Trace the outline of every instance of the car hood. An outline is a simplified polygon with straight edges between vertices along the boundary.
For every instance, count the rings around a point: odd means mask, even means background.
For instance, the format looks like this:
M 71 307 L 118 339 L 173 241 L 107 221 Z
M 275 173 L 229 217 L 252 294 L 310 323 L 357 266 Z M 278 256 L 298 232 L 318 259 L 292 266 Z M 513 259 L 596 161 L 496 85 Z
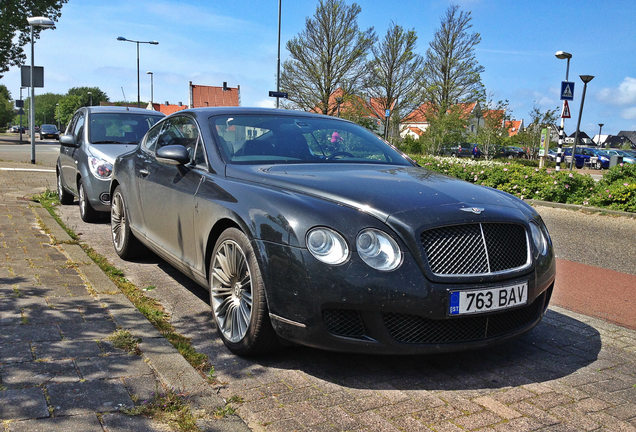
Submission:
M 132 151 L 137 148 L 138 144 L 95 144 L 90 146 L 89 153 L 98 158 L 104 159 L 112 164 L 118 156 L 128 152 Z
M 322 198 L 369 213 L 384 221 L 393 215 L 424 214 L 429 208 L 452 205 L 454 207 L 506 207 L 521 210 L 525 205 L 522 201 L 496 190 L 483 187 L 416 167 L 342 163 L 336 164 L 260 165 L 228 165 L 226 171 L 227 176 Z

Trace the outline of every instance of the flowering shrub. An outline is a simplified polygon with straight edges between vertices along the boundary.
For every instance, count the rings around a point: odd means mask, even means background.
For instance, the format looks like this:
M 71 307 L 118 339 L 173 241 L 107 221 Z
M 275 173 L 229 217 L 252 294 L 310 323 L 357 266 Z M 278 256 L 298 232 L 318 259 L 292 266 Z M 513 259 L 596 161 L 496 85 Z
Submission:
M 589 205 L 636 212 L 636 166 L 632 165 L 617 166 L 606 172 L 602 181 L 596 183 L 591 176 L 568 171 L 549 172 L 544 168 L 520 165 L 514 162 L 484 161 L 433 156 L 411 155 L 422 167 L 477 184 L 496 188 L 514 195 L 522 199 L 536 199 L 554 202 Z

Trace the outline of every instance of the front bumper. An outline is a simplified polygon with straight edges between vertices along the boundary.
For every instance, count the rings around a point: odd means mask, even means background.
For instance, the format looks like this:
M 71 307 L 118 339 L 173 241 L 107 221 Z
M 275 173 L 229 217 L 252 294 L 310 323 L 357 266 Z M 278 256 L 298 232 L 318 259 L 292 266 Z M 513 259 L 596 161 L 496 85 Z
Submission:
M 363 263 L 354 254 L 348 262 L 340 266 L 327 266 L 316 261 L 306 250 L 265 242 L 255 242 L 262 259 L 263 274 L 272 324 L 280 337 L 300 344 L 329 350 L 381 354 L 415 354 L 453 351 L 487 346 L 519 335 L 529 330 L 539 323 L 548 305 L 554 283 L 555 267 L 553 258 L 537 272 L 536 267 L 506 279 L 494 281 L 483 280 L 474 282 L 434 283 L 427 279 L 412 258 L 407 254 L 402 265 L 397 271 L 384 273 L 375 271 Z M 449 294 L 450 290 L 483 288 L 517 283 L 522 281 L 528 281 L 528 301 L 524 306 L 483 314 L 450 317 L 447 312 L 449 307 Z

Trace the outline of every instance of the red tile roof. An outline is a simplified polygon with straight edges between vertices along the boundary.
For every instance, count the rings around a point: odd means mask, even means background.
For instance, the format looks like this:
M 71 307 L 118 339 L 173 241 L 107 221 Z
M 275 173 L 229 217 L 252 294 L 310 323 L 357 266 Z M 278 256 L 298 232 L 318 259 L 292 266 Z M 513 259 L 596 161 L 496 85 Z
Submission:
M 168 115 L 188 108 L 187 105 L 169 104 L 165 104 L 153 103 L 152 106 L 155 111 L 158 111 Z
M 192 83 L 192 99 L 193 107 L 205 107 L 234 106 L 239 106 L 240 96 L 240 86 L 235 88 L 227 87 L 225 91 L 223 87 L 196 85 Z
M 514 120 L 510 121 L 506 121 L 504 125 L 508 128 L 508 132 L 509 136 L 513 136 L 518 134 L 521 128 L 522 124 L 522 120 L 518 121 Z
M 428 117 L 431 113 L 434 108 L 430 102 L 426 102 L 417 108 L 408 115 L 406 117 L 403 121 L 405 123 L 429 123 Z

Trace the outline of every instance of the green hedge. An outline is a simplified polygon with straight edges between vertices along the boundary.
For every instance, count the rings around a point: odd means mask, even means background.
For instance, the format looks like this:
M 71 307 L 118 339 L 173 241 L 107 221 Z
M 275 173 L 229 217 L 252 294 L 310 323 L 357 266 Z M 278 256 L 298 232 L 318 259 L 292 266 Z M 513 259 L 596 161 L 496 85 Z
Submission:
M 523 199 L 535 199 L 563 203 L 587 205 L 631 212 L 636 212 L 636 165 L 630 164 L 619 165 L 605 172 L 602 181 L 596 182 L 591 176 L 565 170 L 559 172 L 522 165 L 515 162 L 481 161 L 443 157 L 425 156 L 413 154 L 408 155 L 418 162 L 422 167 L 477 184 L 492 187 L 512 194 Z

